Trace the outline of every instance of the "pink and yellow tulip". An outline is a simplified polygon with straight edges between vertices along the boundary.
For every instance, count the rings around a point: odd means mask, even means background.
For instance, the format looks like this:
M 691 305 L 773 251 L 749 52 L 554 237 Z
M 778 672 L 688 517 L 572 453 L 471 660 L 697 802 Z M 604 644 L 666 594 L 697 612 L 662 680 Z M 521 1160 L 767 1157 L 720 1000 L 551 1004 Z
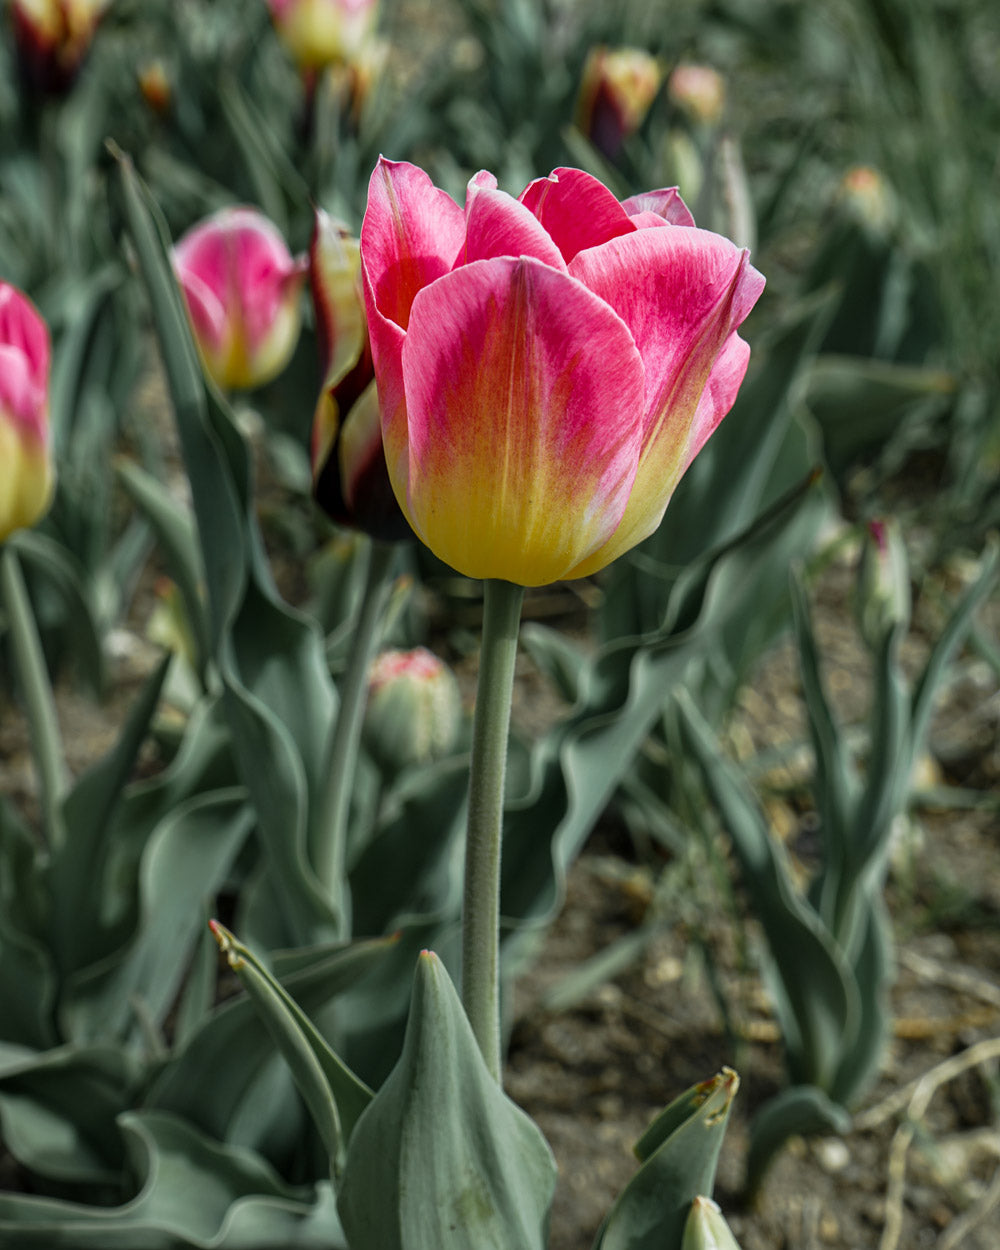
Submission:
M 405 538 L 410 532 L 389 483 L 382 443 L 381 420 L 361 287 L 359 243 L 322 211 L 318 210 L 310 249 L 309 268 L 318 339 L 323 356 L 324 381 L 314 415 L 311 454 L 316 501 L 333 520 L 384 540 Z
M 277 34 L 302 72 L 309 73 L 333 65 L 354 61 L 361 53 L 373 33 L 378 11 L 378 0 L 267 0 Z
M 662 70 L 658 61 L 652 54 L 638 48 L 609 48 L 601 46 L 591 50 L 584 67 L 577 107 L 577 121 L 580 129 L 596 147 L 610 159 L 617 158 L 626 139 L 640 128 L 662 84 Z
M 174 248 L 173 261 L 184 295 L 192 327 L 206 371 L 225 390 L 256 388 L 275 378 L 287 364 L 298 341 L 301 323 L 300 296 L 306 273 L 305 261 L 293 259 L 280 232 L 265 216 L 251 207 L 223 208 L 188 232 Z
M 22 68 L 32 85 L 42 90 L 58 93 L 66 90 L 72 83 L 90 47 L 95 30 L 110 0 L 12 0 L 11 10 L 15 39 Z
M 13 286 L 0 281 L 0 542 L 16 530 L 35 524 L 48 508 L 53 493 L 54 475 L 49 448 L 48 405 L 50 346 L 48 329 L 31 301 Z
M 764 279 L 749 263 L 748 253 L 720 236 L 698 229 L 674 190 L 652 191 L 620 202 L 598 180 L 579 170 L 560 169 L 531 183 L 516 200 L 483 171 L 471 179 L 463 211 L 416 166 L 381 160 L 373 174 L 361 239 L 361 257 L 388 472 L 398 501 L 416 533 L 440 558 L 465 575 L 533 586 L 592 574 L 654 531 L 681 476 L 734 402 L 748 364 L 749 348 L 736 331 L 763 290 Z

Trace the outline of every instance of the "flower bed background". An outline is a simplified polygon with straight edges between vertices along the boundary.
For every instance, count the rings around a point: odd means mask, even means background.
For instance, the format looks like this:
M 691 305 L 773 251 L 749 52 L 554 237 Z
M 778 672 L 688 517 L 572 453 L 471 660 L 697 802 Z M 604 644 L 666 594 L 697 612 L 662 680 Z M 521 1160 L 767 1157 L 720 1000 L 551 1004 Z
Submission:
M 322 896 L 284 847 L 322 780 L 316 728 L 343 686 L 366 560 L 364 541 L 323 521 L 310 500 L 310 433 L 322 380 L 347 417 L 360 355 L 339 363 L 322 313 L 288 293 L 305 325 L 286 370 L 231 399 L 238 439 L 210 395 L 210 436 L 195 455 L 170 334 L 153 334 L 144 282 L 158 272 L 143 213 L 161 211 L 171 239 L 226 204 L 253 203 L 304 253 L 317 203 L 356 234 L 377 153 L 418 161 L 461 202 L 468 177 L 485 166 L 511 191 L 558 165 L 584 166 L 621 196 L 678 182 L 699 223 L 749 246 L 769 288 L 745 329 L 754 361 L 737 405 L 679 489 L 659 532 L 603 574 L 528 594 L 515 699 L 504 901 L 510 1049 L 507 1091 L 540 1122 L 561 1164 L 551 1246 L 585 1245 L 636 1167 L 627 1150 L 665 1102 L 727 1063 L 743 1075 L 716 1193 L 742 1245 L 993 1245 L 997 1226 L 997 605 L 989 565 L 998 516 L 995 321 L 990 275 L 996 255 L 997 20 L 987 4 L 838 2 L 823 9 L 756 2 L 592 11 L 584 4 L 385 5 L 377 24 L 346 33 L 322 73 L 262 4 L 114 2 L 25 35 L 16 3 L 5 14 L 0 173 L 0 278 L 31 295 L 52 331 L 51 431 L 59 487 L 47 519 L 10 539 L 55 687 L 67 773 L 35 780 L 11 592 L 4 597 L 3 813 L 0 1236 L 38 1245 L 88 1208 L 74 1245 L 140 1236 L 120 1214 L 154 1174 L 141 1157 L 207 1158 L 197 1133 L 253 1155 L 212 1172 L 222 1193 L 196 1230 L 168 1193 L 165 1245 L 248 1243 L 233 1210 L 248 1196 L 289 1221 L 277 1237 L 330 1245 L 322 1153 L 282 1064 L 257 1040 L 260 1064 L 220 1031 L 212 1003 L 227 994 L 203 920 L 216 913 L 292 979 L 348 1060 L 376 1085 L 394 1060 L 415 950 L 455 948 L 454 831 L 462 803 L 467 720 L 429 757 L 387 758 L 377 728 L 361 749 L 348 819 L 350 883 Z M 802 992 L 769 928 L 783 913 L 748 867 L 753 817 L 736 840 L 723 759 L 732 757 L 761 799 L 780 880 L 798 890 L 829 862 L 838 804 L 868 792 L 897 950 L 895 972 L 870 976 L 848 937 L 814 956 L 837 969 L 832 996 L 871 989 L 873 1050 L 856 1091 L 838 1083 L 840 1015 L 807 1046 L 790 1033 L 827 1001 Z M 383 643 L 426 644 L 457 670 L 468 710 L 477 663 L 481 591 L 411 545 L 397 559 Z M 356 938 L 406 930 L 406 954 L 374 993 L 360 981 L 338 1007 L 324 1001 L 338 977 L 307 952 L 342 939 L 352 903 Z M 792 1108 L 753 1210 L 742 1195 L 754 1116 L 805 1086 L 827 1094 Z M 903 689 L 938 655 L 929 737 L 906 738 Z M 197 550 L 189 507 L 212 509 L 231 486 L 239 506 L 210 514 L 234 530 Z M 254 765 L 287 749 L 298 767 L 254 791 Z M 242 1072 L 243 1097 L 197 1105 L 222 1070 Z M 125 745 L 102 778 L 55 802 L 117 740 Z M 219 679 L 247 692 L 242 721 L 220 710 Z M 164 648 L 171 657 L 163 699 L 149 682 Z M 121 152 L 131 155 L 152 199 L 121 175 Z M 881 559 L 887 518 L 904 562 Z M 65 824 L 62 869 L 43 840 Z M 268 595 L 266 566 L 301 618 Z M 864 905 L 882 914 L 878 871 Z

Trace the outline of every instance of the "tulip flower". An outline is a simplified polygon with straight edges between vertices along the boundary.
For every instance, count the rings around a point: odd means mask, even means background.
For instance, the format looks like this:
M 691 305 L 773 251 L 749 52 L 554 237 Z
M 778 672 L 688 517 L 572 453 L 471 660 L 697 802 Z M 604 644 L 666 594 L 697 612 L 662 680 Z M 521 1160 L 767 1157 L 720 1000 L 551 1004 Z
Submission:
M 682 474 L 735 401 L 750 356 L 737 330 L 763 290 L 764 280 L 749 264 L 748 254 L 723 237 L 696 228 L 674 189 L 654 191 L 619 202 L 598 180 L 579 170 L 560 169 L 531 183 L 517 199 L 499 190 L 494 176 L 481 171 L 469 183 L 464 211 L 413 165 L 381 160 L 373 174 L 361 239 L 362 266 L 388 473 L 398 501 L 417 534 L 437 556 L 467 576 L 533 586 L 595 573 L 654 531 Z
M 712 126 L 718 123 L 722 116 L 725 107 L 726 91 L 725 81 L 717 71 L 709 66 L 694 64 L 679 64 L 671 73 L 667 88 L 670 99 L 690 120 L 705 126 Z
M 324 212 L 318 209 L 309 257 L 309 272 L 319 341 L 323 354 L 324 380 L 314 416 L 312 448 L 314 491 L 318 503 L 334 521 L 363 531 L 378 539 L 389 540 L 404 538 L 411 533 L 390 486 L 382 444 L 381 419 L 360 282 L 360 246 Z
M 352 61 L 361 53 L 372 34 L 377 17 L 378 0 L 267 0 L 276 31 L 302 72 L 309 73 L 333 65 Z
M 577 109 L 578 127 L 598 149 L 610 159 L 616 159 L 626 138 L 635 133 L 642 124 L 661 86 L 662 72 L 658 59 L 642 49 L 597 47 L 591 50 L 584 67 Z
M 13 286 L 0 281 L 0 543 L 15 530 L 33 525 L 48 508 L 54 488 L 54 474 L 49 452 L 48 401 L 50 346 L 48 329 L 31 301 Z
M 301 327 L 299 299 L 306 272 L 305 262 L 293 259 L 278 229 L 256 209 L 244 207 L 226 207 L 192 229 L 174 246 L 174 264 L 184 295 L 195 339 L 206 371 L 222 389 L 252 389 L 272 380 L 287 364 L 295 348 Z
M 56 93 L 67 90 L 74 80 L 91 44 L 95 30 L 110 0 L 12 0 L 11 11 L 15 39 L 22 68 L 30 83 L 41 90 Z

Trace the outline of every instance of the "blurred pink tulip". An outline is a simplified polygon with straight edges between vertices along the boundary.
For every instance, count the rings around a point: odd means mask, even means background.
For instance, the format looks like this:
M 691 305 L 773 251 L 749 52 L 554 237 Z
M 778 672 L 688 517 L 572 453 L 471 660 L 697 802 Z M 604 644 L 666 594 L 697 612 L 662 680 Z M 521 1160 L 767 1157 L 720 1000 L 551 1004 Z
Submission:
M 720 236 L 697 229 L 675 190 L 652 191 L 620 202 L 596 178 L 576 169 L 560 169 L 531 183 L 517 199 L 497 189 L 496 178 L 482 171 L 469 182 L 464 212 L 416 166 L 381 160 L 373 174 L 361 240 L 361 257 L 388 472 L 399 503 L 418 536 L 444 561 L 468 576 L 536 585 L 595 573 L 654 531 L 681 476 L 733 403 L 748 364 L 749 348 L 736 332 L 763 289 L 764 279 L 749 263 L 748 253 Z
M 315 309 L 317 336 L 323 355 L 324 380 L 314 416 L 311 450 L 315 498 L 334 521 L 363 531 L 384 541 L 407 537 L 411 533 L 398 505 L 388 478 L 382 444 L 380 412 L 360 281 L 359 244 L 319 209 L 310 249 L 310 284 Z
M 280 232 L 265 216 L 251 207 L 224 208 L 189 231 L 174 247 L 173 262 L 184 294 L 194 334 L 206 371 L 222 389 L 253 389 L 271 380 L 285 368 L 296 346 L 301 326 L 300 295 L 306 272 L 306 261 L 293 259 Z
M 330 65 L 354 61 L 362 52 L 374 29 L 379 7 L 378 0 L 267 0 L 277 33 L 300 69 L 307 72 L 318 70 Z
M 20 63 L 24 73 L 32 85 L 47 92 L 58 93 L 67 90 L 74 80 L 91 44 L 95 30 L 110 0 L 11 0 L 11 14 Z
M 0 542 L 16 530 L 35 524 L 48 508 L 53 493 L 54 475 L 49 449 L 48 404 L 50 345 L 48 329 L 31 301 L 13 286 L 0 281 Z
M 709 126 L 715 125 L 721 118 L 725 107 L 726 89 L 724 80 L 718 72 L 709 66 L 694 64 L 679 64 L 671 73 L 668 83 L 668 93 L 673 103 L 693 121 Z

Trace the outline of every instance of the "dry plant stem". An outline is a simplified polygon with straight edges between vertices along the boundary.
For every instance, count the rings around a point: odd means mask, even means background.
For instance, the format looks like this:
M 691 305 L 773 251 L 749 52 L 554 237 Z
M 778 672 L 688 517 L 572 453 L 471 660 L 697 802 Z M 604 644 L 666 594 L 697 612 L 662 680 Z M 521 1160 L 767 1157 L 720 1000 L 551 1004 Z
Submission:
M 65 760 L 49 676 L 19 561 L 11 546 L 0 546 L 0 592 L 6 611 L 15 665 L 26 710 L 34 762 L 38 773 L 44 828 L 50 849 L 56 849 L 65 840 L 61 805 L 67 783 Z
M 902 1231 L 905 1184 L 906 1157 L 917 1125 L 924 1115 L 936 1090 L 970 1068 L 1000 1056 L 1000 1038 L 992 1038 L 977 1043 L 933 1068 L 899 1093 L 910 1093 L 904 1122 L 898 1127 L 891 1143 L 888 1166 L 888 1186 L 886 1200 L 886 1219 L 878 1250 L 896 1250 Z M 892 1101 L 892 1112 L 898 1109 L 895 1097 L 873 1110 L 880 1111 Z M 872 1117 L 870 1113 L 863 1127 L 871 1127 Z M 856 1125 L 861 1128 L 862 1117 L 857 1118 Z
M 484 583 L 484 625 L 473 730 L 462 925 L 462 1001 L 488 1069 L 499 1083 L 501 1072 L 499 990 L 499 895 L 504 784 L 514 671 L 523 588 L 504 581 L 489 580 Z
M 367 700 L 368 676 L 379 635 L 378 627 L 391 585 L 391 572 L 395 551 L 388 543 L 372 542 L 369 548 L 364 590 L 347 667 L 340 690 L 340 705 L 330 736 L 318 817 L 312 828 L 314 840 L 313 861 L 317 874 L 333 901 L 337 911 L 340 936 L 348 938 L 351 930 L 350 902 L 344 871 L 347 824 L 353 775 L 357 761 L 361 728 Z

